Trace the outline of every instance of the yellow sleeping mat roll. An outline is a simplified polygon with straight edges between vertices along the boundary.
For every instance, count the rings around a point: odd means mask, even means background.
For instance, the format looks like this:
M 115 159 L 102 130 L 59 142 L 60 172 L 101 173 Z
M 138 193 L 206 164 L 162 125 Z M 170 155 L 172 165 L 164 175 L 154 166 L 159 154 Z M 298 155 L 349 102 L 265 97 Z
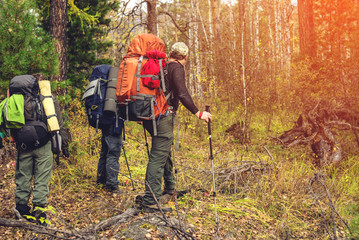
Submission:
M 56 115 L 54 103 L 52 98 L 50 81 L 46 80 L 42 80 L 44 81 L 39 81 L 40 93 L 44 96 L 44 100 L 42 101 L 47 119 L 48 131 L 51 132 L 55 132 L 60 130 L 58 120 Z

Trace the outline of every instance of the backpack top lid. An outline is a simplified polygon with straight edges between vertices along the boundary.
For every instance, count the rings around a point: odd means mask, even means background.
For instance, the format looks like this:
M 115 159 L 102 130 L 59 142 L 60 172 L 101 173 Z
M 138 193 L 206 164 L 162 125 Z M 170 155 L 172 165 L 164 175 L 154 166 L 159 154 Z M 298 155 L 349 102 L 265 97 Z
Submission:
M 19 75 L 21 76 L 17 76 L 10 80 L 9 89 L 10 96 L 14 94 L 21 94 L 25 96 L 30 96 L 35 97 L 38 95 L 39 91 L 39 86 L 38 81 L 34 76 L 30 75 Z
M 129 57 L 136 55 L 138 55 L 145 56 L 148 51 L 155 50 L 165 53 L 166 53 L 166 48 L 164 42 L 158 37 L 152 34 L 139 34 L 132 40 L 128 49 L 128 51 L 126 56 Z
M 97 79 L 101 78 L 107 80 L 108 78 L 109 71 L 111 67 L 112 66 L 108 65 L 102 64 L 104 65 L 99 65 L 94 68 L 91 74 L 90 78 L 90 82 Z

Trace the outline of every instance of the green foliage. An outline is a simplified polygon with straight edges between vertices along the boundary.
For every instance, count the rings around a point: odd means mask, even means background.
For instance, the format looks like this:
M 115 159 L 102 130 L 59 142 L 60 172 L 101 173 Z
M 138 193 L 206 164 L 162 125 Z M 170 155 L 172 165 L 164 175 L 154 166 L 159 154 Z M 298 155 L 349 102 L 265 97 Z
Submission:
M 103 37 L 107 35 L 103 28 L 110 25 L 111 19 L 106 16 L 112 10 L 117 10 L 118 4 L 109 0 L 104 1 L 98 0 L 85 1 L 76 1 L 73 3 L 81 9 L 87 9 L 87 14 L 95 16 L 98 16 L 97 22 L 93 24 L 89 24 L 88 22 L 84 22 L 78 17 L 73 17 L 71 22 L 68 25 L 68 78 L 71 82 L 72 86 L 77 87 L 83 87 L 85 80 L 88 79 L 91 73 L 91 69 L 96 65 L 103 64 L 112 64 L 112 59 L 103 58 L 99 57 L 106 52 L 108 48 L 113 45 L 111 41 L 103 41 Z
M 48 34 L 43 31 L 38 25 L 36 8 L 33 1 L 26 1 L 4 0 L 0 9 L 0 84 L 2 94 L 6 90 L 10 79 L 17 75 L 34 73 L 39 72 L 49 75 L 55 74 L 58 70 L 58 61 L 53 42 Z
M 353 203 L 346 206 L 345 207 L 345 214 L 350 217 L 349 227 L 350 231 L 348 240 L 349 239 L 358 239 L 359 237 L 359 211 L 358 204 L 353 204 Z
M 74 0 L 69 0 L 68 3 L 70 7 L 69 9 L 68 16 L 70 22 L 72 22 L 72 16 L 76 16 L 80 19 L 81 23 L 81 27 L 83 27 L 83 23 L 84 21 L 91 25 L 94 25 L 99 22 L 98 21 L 99 13 L 94 14 L 96 15 L 91 15 L 86 12 L 89 10 L 89 6 L 84 9 L 83 10 L 78 8 L 74 3 Z
M 68 43 L 67 47 L 68 61 L 68 72 L 67 74 L 69 82 L 65 84 L 67 89 L 70 85 L 75 88 L 83 88 L 84 83 L 89 77 L 94 66 L 101 64 L 112 64 L 112 59 L 102 58 L 102 56 L 108 49 L 112 45 L 112 41 L 105 41 L 104 38 L 106 36 L 105 27 L 110 25 L 111 20 L 108 16 L 108 13 L 113 10 L 115 12 L 118 8 L 118 2 L 110 0 L 100 1 L 102 0 L 87 0 L 83 1 L 75 0 L 70 0 L 69 4 L 67 32 Z M 41 1 L 37 0 L 37 5 L 40 10 L 41 20 L 43 28 L 47 31 L 49 31 L 49 22 L 50 18 L 49 13 L 49 0 Z

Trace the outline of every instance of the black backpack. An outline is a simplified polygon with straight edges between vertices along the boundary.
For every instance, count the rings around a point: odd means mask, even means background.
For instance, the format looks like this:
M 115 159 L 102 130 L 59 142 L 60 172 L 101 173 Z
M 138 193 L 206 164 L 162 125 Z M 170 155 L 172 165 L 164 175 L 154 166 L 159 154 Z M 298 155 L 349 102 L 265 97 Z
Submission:
M 116 85 L 111 82 L 113 79 L 109 80 L 109 76 L 111 68 L 111 65 L 99 65 L 94 68 L 90 77 L 90 81 L 82 98 L 82 100 L 85 100 L 85 106 L 88 117 L 89 125 L 97 129 L 107 129 L 111 124 L 115 124 L 114 127 L 114 132 L 117 134 L 121 134 L 123 122 L 116 113 L 116 109 L 110 111 L 105 109 L 105 102 L 113 100 L 105 97 L 107 96 L 108 82 L 112 85 Z M 111 91 L 115 90 L 115 87 L 110 86 Z M 116 102 L 112 105 L 116 106 Z M 117 75 L 116 80 L 117 82 Z
M 20 75 L 22 76 L 17 76 L 12 79 L 9 86 L 10 96 L 13 94 L 22 94 L 24 97 L 24 106 L 25 124 L 22 128 L 18 129 L 11 129 L 11 132 L 18 146 L 25 150 L 29 150 L 38 148 L 45 145 L 50 139 L 50 135 L 47 128 L 47 119 L 42 103 L 43 98 L 40 94 L 39 86 L 38 81 L 34 76 L 30 75 Z

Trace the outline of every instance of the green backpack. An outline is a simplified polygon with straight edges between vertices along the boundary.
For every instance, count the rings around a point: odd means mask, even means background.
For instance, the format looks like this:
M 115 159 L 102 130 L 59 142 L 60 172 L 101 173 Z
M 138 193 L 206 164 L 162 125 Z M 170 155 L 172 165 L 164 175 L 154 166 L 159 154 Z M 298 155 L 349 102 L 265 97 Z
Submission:
M 9 133 L 8 129 L 19 128 L 23 127 L 25 125 L 24 106 L 24 99 L 23 95 L 19 94 L 13 94 L 13 95 L 7 98 L 0 103 L 0 132 L 4 134 L 5 136 L 9 137 Z

